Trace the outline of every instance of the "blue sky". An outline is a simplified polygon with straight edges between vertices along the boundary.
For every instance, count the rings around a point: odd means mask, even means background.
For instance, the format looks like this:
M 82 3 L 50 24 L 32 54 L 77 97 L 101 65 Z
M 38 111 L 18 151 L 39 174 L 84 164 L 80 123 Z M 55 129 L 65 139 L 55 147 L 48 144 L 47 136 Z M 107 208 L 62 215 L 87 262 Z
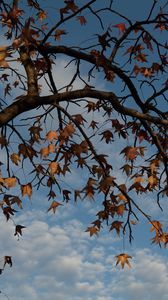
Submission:
M 96 202 L 88 200 L 76 204 L 72 202 L 59 208 L 55 215 L 46 212 L 49 205 L 46 195 L 46 190 L 42 189 L 33 194 L 32 201 L 24 197 L 24 209 L 16 215 L 15 222 L 27 226 L 19 240 L 14 235 L 14 230 L 12 222 L 6 222 L 2 216 L 0 220 L 0 248 L 1 258 L 5 255 L 11 255 L 13 259 L 13 268 L 7 267 L 0 279 L 0 300 L 8 297 L 12 300 L 38 300 L 65 300 L 139 300 L 143 299 L 150 300 L 168 300 L 168 273 L 167 250 L 150 245 L 150 226 L 144 218 L 136 227 L 134 233 L 135 239 L 130 246 L 127 237 L 121 239 L 115 234 L 109 233 L 105 226 L 99 236 L 90 237 L 85 230 L 95 218 L 101 200 L 99 197 Z M 152 1 L 135 1 L 131 0 L 123 1 L 114 1 L 114 6 L 121 12 L 134 20 L 145 14 L 147 7 L 151 5 Z M 161 213 L 152 196 L 147 194 L 138 200 L 145 210 L 149 211 L 155 219 L 158 215 L 163 224 L 167 227 L 168 217 L 166 212 Z M 73 66 L 64 71 L 67 60 L 60 57 L 53 68 L 55 77 L 60 87 L 70 80 L 73 75 Z M 115 255 L 126 251 L 132 256 L 131 269 L 126 267 L 123 271 L 116 265 Z M 67 176 L 66 183 L 71 187 L 77 187 L 82 184 L 85 174 L 74 168 L 72 173 Z M 120 142 L 117 144 L 108 146 L 107 153 L 113 151 L 114 167 L 116 171 L 120 161 L 118 153 Z M 84 33 L 86 28 L 73 25 L 69 29 L 70 34 L 75 33 L 75 38 L 79 37 L 80 40 L 85 40 Z M 92 82 L 103 89 L 110 87 L 100 77 Z M 45 7 L 51 6 L 51 23 L 55 13 L 52 6 L 52 1 L 41 1 Z M 95 22 L 88 17 L 87 35 L 91 27 L 95 33 Z M 96 147 L 103 152 L 105 146 L 95 139 Z M 122 21 L 118 18 L 110 21 L 115 24 Z M 43 81 L 44 95 L 48 88 Z M 81 83 L 77 80 L 75 88 L 81 87 Z M 5 159 L 3 153 L 1 153 L 1 160 Z M 168 209 L 165 202 L 165 209 Z M 122 176 L 119 180 L 123 180 Z

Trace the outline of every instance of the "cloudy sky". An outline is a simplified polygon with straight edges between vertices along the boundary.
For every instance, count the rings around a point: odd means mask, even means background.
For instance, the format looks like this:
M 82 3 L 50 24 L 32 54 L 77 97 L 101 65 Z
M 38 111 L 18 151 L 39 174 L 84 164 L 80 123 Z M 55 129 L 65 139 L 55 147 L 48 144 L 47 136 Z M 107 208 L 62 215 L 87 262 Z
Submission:
M 139 300 L 143 299 L 150 300 L 168 300 L 168 273 L 167 250 L 150 245 L 150 225 L 143 219 L 135 229 L 135 239 L 131 246 L 126 238 L 121 240 L 114 234 L 109 233 L 107 228 L 103 229 L 99 236 L 90 237 L 85 230 L 94 219 L 99 204 L 88 201 L 76 204 L 72 202 L 60 207 L 55 215 L 46 212 L 48 208 L 48 203 L 44 191 L 40 190 L 33 195 L 32 202 L 25 198 L 25 210 L 18 213 L 15 219 L 16 224 L 22 224 L 27 227 L 23 230 L 23 236 L 18 239 L 14 234 L 13 222 L 6 222 L 2 216 L 0 220 L 0 254 L 1 258 L 0 269 L 3 265 L 3 255 L 12 255 L 13 263 L 12 269 L 8 265 L 0 278 L 0 299 L 21 300 L 66 300 Z M 147 6 L 150 1 L 138 1 L 128 0 L 127 5 L 119 0 L 119 7 L 122 13 L 127 12 L 131 18 L 135 19 L 135 13 L 143 14 L 143 3 Z M 55 78 L 57 78 L 58 86 L 62 86 L 63 82 L 69 82 L 73 74 L 73 67 L 66 70 L 66 79 L 64 69 L 66 61 L 60 58 L 55 65 Z M 131 269 L 126 266 L 124 270 L 116 266 L 115 255 L 126 251 L 132 256 Z M 141 205 L 155 217 L 160 213 L 151 196 L 146 195 L 146 199 L 140 198 Z M 69 185 L 76 186 L 82 182 L 82 175 L 73 170 L 66 180 Z M 167 228 L 168 216 L 164 212 L 161 216 L 161 221 Z M 105 89 L 104 83 L 99 81 L 94 84 Z M 114 158 L 117 162 L 117 144 L 116 149 Z M 1 153 L 1 160 L 3 160 L 3 153 Z

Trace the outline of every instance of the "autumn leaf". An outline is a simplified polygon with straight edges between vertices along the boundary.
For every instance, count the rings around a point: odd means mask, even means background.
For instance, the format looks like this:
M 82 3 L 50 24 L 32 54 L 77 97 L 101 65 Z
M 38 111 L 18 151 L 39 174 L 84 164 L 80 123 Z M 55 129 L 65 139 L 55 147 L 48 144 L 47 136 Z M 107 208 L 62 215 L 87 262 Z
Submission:
M 71 193 L 71 191 L 67 190 L 62 190 L 64 201 L 69 202 L 70 198 L 70 196 L 69 196 Z
M 18 166 L 18 165 L 21 160 L 18 154 L 17 153 L 13 153 L 13 155 L 12 153 L 10 157 L 11 159 L 11 160 L 14 164 Z
M 29 6 L 33 7 L 38 10 L 40 9 L 40 7 L 36 0 L 27 0 Z
M 16 225 L 15 227 L 15 231 L 14 236 L 19 235 L 17 236 L 21 235 L 22 237 L 22 229 L 27 228 L 24 226 L 20 225 Z
M 120 154 L 124 153 L 124 154 L 126 158 L 126 160 L 130 160 L 131 161 L 135 159 L 136 159 L 137 155 L 139 155 L 138 149 L 139 148 L 135 147 L 128 146 L 126 147 L 122 150 Z
M 159 182 L 157 177 L 152 175 L 148 177 L 149 186 L 150 188 L 154 188 L 157 187 L 158 183 Z
M 122 270 L 125 266 L 126 263 L 129 267 L 130 269 L 131 267 L 129 260 L 130 259 L 132 259 L 132 257 L 126 253 L 122 253 L 116 256 L 117 261 L 116 264 L 116 265 L 121 264 L 122 268 Z
M 98 235 L 99 229 L 97 227 L 93 226 L 89 227 L 88 227 L 85 232 L 89 232 L 90 236 L 97 235 Z
M 116 212 L 119 216 L 123 216 L 125 209 L 125 205 L 123 204 L 119 204 L 121 205 L 116 206 Z
M 78 16 L 77 18 L 79 21 L 81 25 L 85 25 L 87 22 L 84 16 Z
M 12 217 L 10 216 L 14 216 L 14 213 L 17 212 L 17 211 L 10 206 L 7 206 L 2 208 L 3 212 L 3 213 L 5 216 L 7 221 Z
M 163 226 L 159 221 L 155 220 L 153 220 L 152 222 L 151 220 L 152 227 L 150 228 L 150 232 L 151 232 L 155 231 L 157 235 L 159 232 L 162 233 L 162 226 Z
M 52 139 L 58 140 L 58 133 L 56 131 L 52 130 L 50 130 L 46 135 L 46 140 L 50 141 L 54 140 Z
M 9 264 L 10 267 L 12 267 L 12 257 L 10 256 L 4 256 L 4 261 L 3 270 L 7 263 L 8 264 Z
M 15 196 L 11 198 L 11 206 L 13 204 L 17 204 L 17 205 L 20 209 L 24 208 L 22 206 L 22 202 L 20 198 L 17 196 Z
M 50 163 L 49 166 L 49 173 L 52 175 L 56 174 L 58 170 L 59 165 L 58 162 L 54 162 L 54 161 Z
M 105 141 L 107 144 L 112 142 L 113 140 L 113 135 L 111 131 L 110 130 L 106 130 L 102 132 L 102 136 L 103 135 L 101 140 L 105 139 Z
M 145 63 L 143 62 L 147 62 L 147 58 L 146 60 L 147 55 L 143 53 L 140 53 L 136 55 L 135 54 L 134 59 L 135 59 L 140 62 Z
M 120 221 L 115 221 L 113 222 L 112 223 L 110 229 L 110 231 L 115 230 L 118 236 L 120 235 L 120 231 L 122 227 L 123 228 L 122 224 L 124 223 Z
M 2 149 L 6 146 L 8 145 L 7 139 L 3 136 L 0 136 L 0 141 L 1 149 Z
M 55 40 L 60 41 L 61 40 L 61 36 L 64 35 L 68 34 L 67 33 L 66 31 L 61 29 L 57 29 L 55 32 Z
M 47 211 L 48 212 L 51 210 L 53 210 L 54 215 L 58 206 L 62 205 L 64 205 L 54 200 L 51 204 Z
M 47 15 L 45 11 L 42 10 L 38 12 L 37 15 L 39 19 L 41 22 L 45 19 L 46 19 Z
M 22 196 L 23 196 L 27 195 L 29 198 L 30 199 L 32 195 L 32 185 L 33 184 L 29 183 L 25 185 L 21 185 L 21 190 Z
M 92 120 L 89 126 L 90 129 L 90 126 L 93 130 L 97 128 L 98 128 L 98 122 L 97 122 L 94 120 Z
M 119 34 L 123 34 L 125 32 L 126 28 L 125 24 L 124 23 L 120 23 L 113 26 L 114 27 L 119 29 Z
M 40 154 L 42 158 L 47 158 L 50 152 L 49 153 L 49 148 L 47 147 L 42 148 L 40 150 Z
M 7 187 L 7 188 L 11 188 L 16 186 L 17 180 L 15 177 L 7 177 L 9 178 L 5 178 L 4 181 L 4 182 Z

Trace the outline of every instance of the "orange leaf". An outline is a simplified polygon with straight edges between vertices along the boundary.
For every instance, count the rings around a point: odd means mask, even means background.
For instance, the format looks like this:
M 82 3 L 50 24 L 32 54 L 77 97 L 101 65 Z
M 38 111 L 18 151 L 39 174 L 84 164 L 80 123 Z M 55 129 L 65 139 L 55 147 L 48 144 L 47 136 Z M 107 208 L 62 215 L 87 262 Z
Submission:
M 152 227 L 150 228 L 150 232 L 151 232 L 155 231 L 157 235 L 159 232 L 162 233 L 162 226 L 163 226 L 159 221 L 153 220 L 155 221 L 151 221 Z
M 19 165 L 18 164 L 21 160 L 18 154 L 17 153 L 13 153 L 13 155 L 12 153 L 10 157 L 12 161 L 15 165 Z
M 47 147 L 43 147 L 45 148 L 41 148 L 40 151 L 41 157 L 44 158 L 48 157 L 49 153 L 49 148 Z
M 81 25 L 85 25 L 87 22 L 84 16 L 78 16 L 77 18 L 79 21 Z
M 29 183 L 25 185 L 21 185 L 21 190 L 22 196 L 23 196 L 27 195 L 30 199 L 32 195 L 32 187 L 31 183 Z
M 61 39 L 61 35 L 65 35 L 66 33 L 66 31 L 65 30 L 57 29 L 55 32 L 55 40 L 60 41 Z
M 126 28 L 125 24 L 124 23 L 120 23 L 113 26 L 114 27 L 119 29 L 119 34 L 121 34 L 125 32 Z
M 39 19 L 41 22 L 45 19 L 46 19 L 47 16 L 45 12 L 46 11 L 42 11 L 42 10 L 38 12 L 37 15 Z
M 15 187 L 16 183 L 17 183 L 17 179 L 14 177 L 8 177 L 10 178 L 6 178 L 5 177 L 4 182 L 7 187 L 8 188 Z
M 58 139 L 58 135 L 56 131 L 52 130 L 50 130 L 46 135 L 46 139 L 49 141 L 53 141 L 51 140 L 56 139 L 57 140 Z
M 140 53 L 138 54 L 133 58 L 140 62 L 147 62 L 146 55 L 147 57 L 147 55 L 143 53 Z
M 62 204 L 56 201 L 53 201 L 47 211 L 47 212 L 51 210 L 53 210 L 53 213 L 55 213 L 58 206 L 62 205 Z
M 54 162 L 54 161 L 50 163 L 49 166 L 49 171 L 51 175 L 53 175 L 57 173 L 58 167 L 59 166 L 58 162 Z
M 116 264 L 117 265 L 120 263 L 122 267 L 123 270 L 124 267 L 126 263 L 131 269 L 131 267 L 130 263 L 128 259 L 129 259 L 133 258 L 126 253 L 122 253 L 116 256 L 117 261 Z

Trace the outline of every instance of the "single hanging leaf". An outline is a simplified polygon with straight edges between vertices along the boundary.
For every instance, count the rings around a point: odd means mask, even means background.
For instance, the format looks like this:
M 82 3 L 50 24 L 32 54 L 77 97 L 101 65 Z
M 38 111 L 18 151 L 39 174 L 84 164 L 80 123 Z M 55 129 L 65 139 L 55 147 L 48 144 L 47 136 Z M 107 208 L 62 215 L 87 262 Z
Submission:
M 19 235 L 17 236 L 21 235 L 22 237 L 22 229 L 27 228 L 24 226 L 20 225 L 16 225 L 15 230 L 14 236 Z
M 30 199 L 32 195 L 32 187 L 31 183 L 29 183 L 25 185 L 21 185 L 21 190 L 22 196 L 23 196 L 27 195 L 29 198 Z
M 124 227 L 122 226 L 123 222 L 118 221 L 114 221 L 111 225 L 110 230 L 111 231 L 115 229 L 116 232 L 119 237 L 120 234 L 121 227 L 122 228 Z
M 130 269 L 131 267 L 131 263 L 130 265 L 129 259 L 132 259 L 132 257 L 126 253 L 122 253 L 116 256 L 117 261 L 116 264 L 116 265 L 121 264 L 122 268 L 123 269 L 126 263 L 129 267 Z
M 62 205 L 64 205 L 56 201 L 53 201 L 47 211 L 48 212 L 51 210 L 53 210 L 54 215 L 58 206 Z

